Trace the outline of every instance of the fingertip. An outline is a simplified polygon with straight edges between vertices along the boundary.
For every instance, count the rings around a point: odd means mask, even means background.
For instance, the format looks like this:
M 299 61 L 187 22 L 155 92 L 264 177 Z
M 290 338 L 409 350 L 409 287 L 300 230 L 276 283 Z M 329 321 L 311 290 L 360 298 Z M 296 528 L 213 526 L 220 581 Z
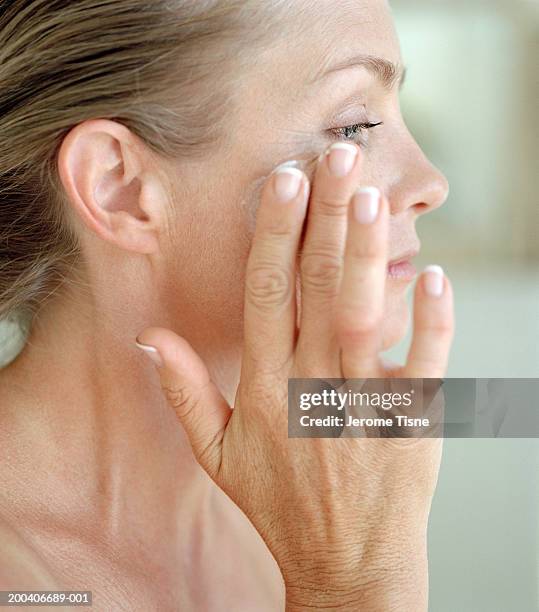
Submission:
M 381 192 L 381 196 L 382 204 L 388 214 L 390 211 L 390 206 L 389 199 L 386 193 L 382 191 Z
M 268 182 L 271 188 L 267 195 L 271 198 L 273 202 L 285 205 L 291 205 L 298 201 L 303 201 L 306 195 L 308 179 L 304 172 L 291 164 L 298 162 L 293 161 L 278 165 L 272 172 L 270 180 Z
M 415 299 L 418 304 L 423 304 L 427 307 L 445 311 L 453 308 L 453 289 L 452 284 L 444 269 L 438 265 L 428 265 L 423 270 L 416 283 L 415 290 Z
M 152 327 L 144 329 L 136 338 L 135 343 L 161 370 L 167 370 L 177 375 L 188 376 L 195 379 L 205 381 L 207 377 L 207 370 L 204 364 L 187 340 L 174 332 L 165 328 Z
M 317 159 L 315 173 L 316 176 L 323 175 L 330 178 L 340 180 L 358 177 L 361 169 L 362 159 L 362 151 L 359 145 L 353 142 L 335 142 L 328 146 L 320 155 Z
M 386 194 L 382 191 L 380 191 L 379 216 L 379 217 L 386 226 L 386 231 L 389 232 L 390 205 L 389 200 Z
M 414 325 L 421 327 L 435 327 L 440 330 L 449 331 L 454 329 L 454 313 L 453 294 L 451 282 L 440 266 L 427 266 L 423 271 L 415 286 L 414 297 Z
M 453 296 L 453 289 L 451 281 L 449 277 L 445 273 L 444 278 L 444 296 L 447 296 L 447 298 L 452 300 Z
M 165 344 L 168 330 L 156 327 L 149 327 L 140 332 L 136 337 L 135 342 L 136 346 L 144 352 L 152 361 L 157 367 L 162 368 L 165 364 L 163 347 Z
M 160 357 L 162 361 L 167 361 L 170 353 L 170 346 L 174 344 L 177 340 L 178 336 L 166 328 L 151 327 L 145 329 L 137 335 L 135 342 L 137 346 L 143 350 L 150 356 L 157 353 Z
M 432 264 L 425 267 L 421 275 L 421 281 L 423 290 L 427 297 L 432 298 L 440 298 L 443 296 L 446 286 L 445 274 L 443 268 L 438 265 Z
M 162 357 L 158 349 L 154 346 L 150 344 L 139 342 L 138 336 L 135 342 L 136 346 L 142 350 L 149 358 L 153 362 L 156 367 L 160 368 L 164 365 Z

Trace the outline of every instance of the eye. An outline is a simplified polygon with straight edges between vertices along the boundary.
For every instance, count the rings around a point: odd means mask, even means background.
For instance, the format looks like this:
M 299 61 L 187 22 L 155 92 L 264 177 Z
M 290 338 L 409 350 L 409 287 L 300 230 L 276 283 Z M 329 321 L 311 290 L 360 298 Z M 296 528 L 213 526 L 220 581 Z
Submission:
M 383 124 L 383 122 L 374 123 L 368 122 L 363 122 L 330 130 L 330 133 L 340 140 L 353 140 L 361 144 L 366 145 L 367 137 L 366 139 L 367 131 Z

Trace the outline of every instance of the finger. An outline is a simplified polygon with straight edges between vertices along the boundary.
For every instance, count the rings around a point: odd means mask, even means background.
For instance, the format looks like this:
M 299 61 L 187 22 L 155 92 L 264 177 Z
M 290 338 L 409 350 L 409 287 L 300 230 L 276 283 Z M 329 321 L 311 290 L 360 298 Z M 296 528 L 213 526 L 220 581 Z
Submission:
M 404 371 L 404 376 L 410 378 L 442 378 L 445 374 L 454 332 L 453 294 L 450 282 L 440 266 L 427 266 L 416 284 L 414 295 L 414 313 L 413 336 Z
M 187 434 L 196 459 L 212 478 L 216 478 L 221 461 L 222 441 L 227 424 L 232 412 L 224 398 L 211 379 L 206 366 L 187 341 L 171 331 L 163 328 L 147 328 L 137 338 L 136 344 L 148 355 L 157 366 L 162 388 L 169 404 L 175 411 Z
M 359 183 L 361 167 L 361 158 L 359 146 L 351 143 L 334 143 L 321 158 L 315 173 L 304 241 L 302 248 L 300 262 L 301 284 L 301 315 L 298 351 L 311 355 L 316 351 L 328 352 L 335 340 L 332 308 L 337 297 L 341 280 L 343 259 L 347 228 L 347 213 L 350 200 Z
M 403 367 L 401 364 L 381 355 L 380 358 L 380 362 L 384 376 L 388 378 L 390 377 L 401 378 L 402 369 Z
M 307 205 L 309 184 L 306 175 L 298 169 L 282 165 L 274 171 L 264 187 L 257 216 L 257 223 L 247 266 L 244 317 L 244 366 L 272 367 L 284 364 L 291 358 L 294 349 L 296 320 L 296 307 L 295 290 L 297 253 Z
M 379 354 L 382 342 L 382 323 L 383 319 L 387 270 L 389 225 L 389 207 L 387 199 L 381 195 L 378 189 L 371 187 L 360 189 L 352 199 L 349 214 L 349 226 L 345 254 L 343 278 L 336 313 L 336 324 L 337 334 L 342 352 L 341 361 L 344 375 L 348 378 L 380 377 L 381 365 Z

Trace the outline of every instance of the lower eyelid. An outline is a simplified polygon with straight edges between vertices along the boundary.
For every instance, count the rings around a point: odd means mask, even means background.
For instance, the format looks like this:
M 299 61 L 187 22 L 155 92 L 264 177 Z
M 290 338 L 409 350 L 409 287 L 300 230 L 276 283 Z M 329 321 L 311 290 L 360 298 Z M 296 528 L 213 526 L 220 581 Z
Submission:
M 375 122 L 368 122 L 367 121 L 360 123 L 352 124 L 338 128 L 334 128 L 328 131 L 333 139 L 346 142 L 348 141 L 357 143 L 361 146 L 367 146 L 367 143 L 370 136 L 370 131 L 377 127 L 381 126 L 385 123 L 383 121 Z M 343 130 L 351 129 L 353 128 L 357 128 L 356 134 L 348 137 L 343 134 Z
M 361 145 L 365 146 L 367 144 L 368 136 L 365 131 L 361 131 L 354 135 L 350 137 L 346 137 L 343 133 L 337 133 L 334 131 L 330 131 L 329 136 L 333 141 L 348 142 L 354 142 Z

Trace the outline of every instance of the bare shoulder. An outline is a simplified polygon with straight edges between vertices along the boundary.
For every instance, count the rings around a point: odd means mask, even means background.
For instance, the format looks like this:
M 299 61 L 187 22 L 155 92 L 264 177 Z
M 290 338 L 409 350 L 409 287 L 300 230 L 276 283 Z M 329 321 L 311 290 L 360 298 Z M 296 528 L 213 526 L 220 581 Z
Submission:
M 59 585 L 44 561 L 28 542 L 0 515 L 0 590 L 59 590 Z

